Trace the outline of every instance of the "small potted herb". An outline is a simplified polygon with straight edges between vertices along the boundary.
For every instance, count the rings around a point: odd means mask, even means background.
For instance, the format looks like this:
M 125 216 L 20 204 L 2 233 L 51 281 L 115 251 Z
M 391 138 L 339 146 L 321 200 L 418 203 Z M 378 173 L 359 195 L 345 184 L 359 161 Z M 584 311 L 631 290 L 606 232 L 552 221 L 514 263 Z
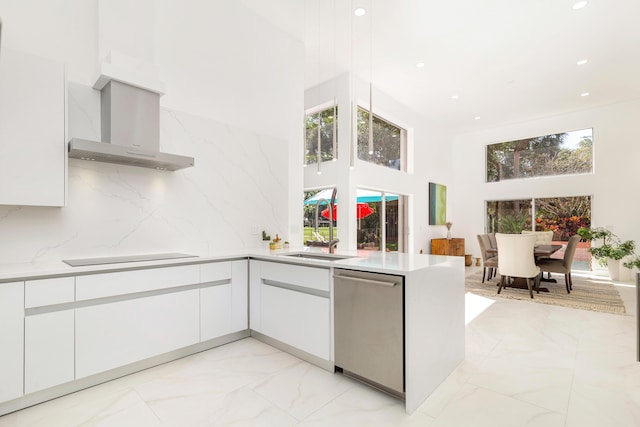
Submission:
M 269 234 L 264 230 L 262 230 L 262 237 L 263 247 L 269 247 L 270 245 L 271 238 Z

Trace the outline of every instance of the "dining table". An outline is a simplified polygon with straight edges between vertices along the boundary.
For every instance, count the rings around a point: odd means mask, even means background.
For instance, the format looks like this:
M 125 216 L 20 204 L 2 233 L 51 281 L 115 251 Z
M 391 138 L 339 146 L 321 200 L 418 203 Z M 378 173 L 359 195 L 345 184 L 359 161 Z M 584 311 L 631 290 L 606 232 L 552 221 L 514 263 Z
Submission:
M 563 245 L 552 244 L 550 245 L 538 245 L 534 246 L 534 256 L 537 260 L 537 258 L 544 258 L 549 257 L 559 250 L 563 248 Z M 485 250 L 487 254 L 498 255 L 498 248 L 489 248 Z
M 535 259 L 548 258 L 556 252 L 563 248 L 564 245 L 554 244 L 549 245 L 535 245 L 533 253 Z M 526 280 L 520 280 L 516 279 L 506 286 L 521 288 L 527 288 Z M 541 272 L 540 278 L 540 282 L 546 282 L 557 283 L 557 280 L 550 277 L 545 278 Z M 492 255 L 498 255 L 498 248 L 488 248 L 485 253 Z M 548 288 L 541 287 L 538 285 L 537 291 L 542 292 L 549 292 Z

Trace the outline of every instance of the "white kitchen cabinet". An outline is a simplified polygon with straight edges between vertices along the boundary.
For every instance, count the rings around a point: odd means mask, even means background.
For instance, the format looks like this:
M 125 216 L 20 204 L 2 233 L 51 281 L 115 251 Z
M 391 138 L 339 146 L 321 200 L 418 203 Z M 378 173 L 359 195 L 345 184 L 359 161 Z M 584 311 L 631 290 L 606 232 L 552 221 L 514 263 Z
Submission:
M 75 277 L 71 276 L 67 277 L 51 278 L 46 279 L 32 280 L 25 282 L 25 308 L 31 308 L 73 302 L 75 298 Z
M 218 337 L 232 332 L 232 309 L 231 305 L 232 293 L 232 285 L 229 283 L 224 285 L 219 285 L 200 289 L 200 340 L 204 341 Z
M 23 395 L 23 358 L 24 336 L 24 282 L 12 282 L 8 283 L 0 283 L 0 402 L 17 398 Z
M 187 285 L 195 285 L 200 283 L 200 267 L 196 265 L 180 266 L 143 269 L 100 274 L 86 275 L 76 277 L 76 301 L 85 300 L 152 291 Z
M 77 379 L 132 363 L 194 344 L 199 343 L 199 289 L 193 289 L 188 291 L 174 292 L 153 296 L 96 305 L 76 309 L 76 326 L 75 343 L 76 375 Z
M 65 73 L 63 65 L 50 60 L 25 53 L 3 48 L 0 63 L 0 183 L 0 204 L 9 205 L 52 206 L 65 206 L 67 152 L 65 136 Z
M 331 360 L 330 311 L 329 297 L 321 297 L 263 284 L 261 291 L 261 321 L 262 333 L 325 360 Z
M 330 269 L 303 266 L 290 264 L 251 260 L 250 267 L 250 328 L 267 336 L 327 361 L 331 360 L 332 337 L 331 330 Z
M 73 303 L 75 299 L 75 279 L 73 276 L 25 281 L 25 300 L 24 305 L 26 312 L 24 323 L 25 327 L 24 362 L 24 390 L 26 394 L 74 380 L 74 311 L 72 307 L 56 311 L 50 311 L 52 306 L 67 303 Z
M 201 341 L 204 341 L 235 332 L 248 329 L 247 310 L 248 299 L 247 288 L 248 264 L 246 260 L 238 260 L 229 262 L 221 262 L 201 265 L 201 280 L 204 285 L 211 283 L 215 285 L 200 289 Z
M 246 330 L 249 328 L 248 321 L 248 273 L 249 265 L 248 260 L 245 259 L 241 260 L 232 261 L 232 275 L 233 279 L 231 300 L 232 312 L 232 332 Z
M 25 316 L 25 344 L 24 389 L 26 394 L 74 380 L 74 309 L 34 315 Z

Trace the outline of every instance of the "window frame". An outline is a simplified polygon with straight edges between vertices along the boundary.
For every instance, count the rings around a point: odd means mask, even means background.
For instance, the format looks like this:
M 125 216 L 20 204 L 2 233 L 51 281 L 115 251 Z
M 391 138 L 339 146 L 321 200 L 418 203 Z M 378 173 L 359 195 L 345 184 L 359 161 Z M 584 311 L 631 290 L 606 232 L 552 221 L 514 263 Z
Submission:
M 594 127 L 585 127 L 577 129 L 568 130 L 531 137 L 527 137 L 519 139 L 515 139 L 513 138 L 506 140 L 484 144 L 484 182 L 488 184 L 497 183 L 505 181 L 511 181 L 546 178 L 553 178 L 569 176 L 594 174 L 595 170 L 595 154 Z M 499 179 L 495 180 L 496 181 L 489 180 L 489 147 L 494 145 L 526 140 L 532 140 L 559 134 L 585 131 L 587 130 L 591 130 L 591 166 L 590 171 L 582 172 L 558 173 L 538 175 L 511 177 Z
M 322 113 L 331 109 L 336 108 L 336 143 L 335 150 L 332 154 L 332 158 L 323 160 L 320 154 L 320 163 L 326 162 L 337 161 L 339 149 L 338 147 L 339 141 L 338 135 L 339 135 L 340 118 L 339 106 L 337 100 L 332 100 L 317 105 L 313 107 L 306 109 L 304 115 L 304 121 L 303 154 L 304 160 L 303 164 L 305 167 L 309 165 L 318 164 L 317 155 L 316 156 L 316 161 L 310 163 L 307 158 L 307 129 L 306 125 L 307 117 L 311 115 Z
M 359 109 L 361 109 L 367 113 L 371 114 L 368 107 L 362 102 L 357 102 L 355 105 L 355 110 L 353 115 L 355 122 L 355 148 L 355 158 L 359 161 L 365 162 L 373 165 L 382 167 L 399 172 L 407 173 L 411 173 L 412 169 L 410 166 L 410 150 L 409 145 L 410 141 L 411 129 L 409 126 L 403 125 L 401 121 L 395 119 L 390 115 L 383 112 L 379 113 L 373 113 L 373 118 L 384 122 L 400 130 L 399 134 L 400 152 L 400 168 L 396 169 L 390 166 L 376 163 L 363 159 L 358 156 L 358 117 Z

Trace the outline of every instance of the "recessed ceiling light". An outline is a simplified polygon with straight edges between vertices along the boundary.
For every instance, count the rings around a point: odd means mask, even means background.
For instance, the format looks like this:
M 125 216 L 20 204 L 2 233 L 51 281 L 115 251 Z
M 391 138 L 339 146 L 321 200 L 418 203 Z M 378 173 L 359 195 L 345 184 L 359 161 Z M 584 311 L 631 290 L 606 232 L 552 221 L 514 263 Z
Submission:
M 577 61 L 577 65 L 583 65 L 587 63 L 589 61 L 585 59 L 584 59 L 582 60 Z
M 588 92 L 584 92 L 580 94 L 581 97 L 585 97 L 590 95 L 590 93 Z
M 475 118 L 474 116 L 474 120 L 480 120 L 481 117 L 480 116 L 476 116 Z
M 459 95 L 453 95 L 452 94 L 451 99 L 455 100 L 459 99 Z
M 587 5 L 587 1 L 579 1 L 573 5 L 573 9 L 576 10 L 582 9 L 583 8 Z
M 416 64 L 416 67 L 419 68 L 423 68 L 425 65 L 425 63 L 421 62 L 420 62 Z
M 359 7 L 354 10 L 354 15 L 360 17 L 365 15 L 366 14 L 366 10 L 363 8 Z

